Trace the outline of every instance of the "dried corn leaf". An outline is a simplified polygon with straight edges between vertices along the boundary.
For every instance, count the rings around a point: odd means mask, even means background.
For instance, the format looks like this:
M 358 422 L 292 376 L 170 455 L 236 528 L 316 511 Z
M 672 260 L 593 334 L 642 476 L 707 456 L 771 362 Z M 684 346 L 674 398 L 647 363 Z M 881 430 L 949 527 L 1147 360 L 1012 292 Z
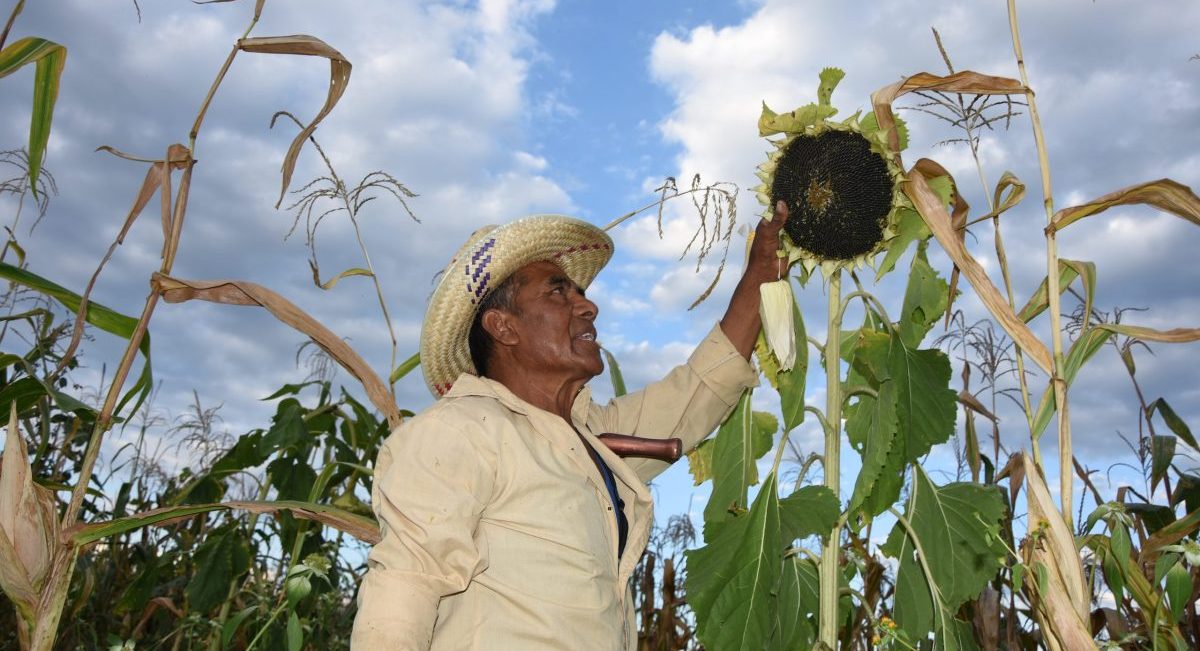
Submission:
M 63 538 L 74 545 L 83 545 L 111 536 L 149 526 L 164 526 L 205 513 L 220 510 L 243 510 L 255 513 L 272 513 L 287 511 L 296 517 L 319 522 L 350 534 L 363 541 L 372 544 L 379 542 L 380 534 L 377 523 L 372 519 L 326 504 L 289 500 L 273 501 L 234 501 L 210 504 L 165 507 L 106 522 L 79 523 L 63 531 Z
M 922 173 L 927 180 L 942 177 L 949 179 L 951 196 L 954 206 L 951 213 L 950 223 L 961 245 L 965 248 L 965 241 L 967 218 L 969 211 L 969 206 L 963 197 L 957 191 L 956 185 L 951 174 L 938 163 L 930 159 L 919 159 L 914 167 Z M 957 288 L 961 272 L 956 264 L 952 271 L 948 289 L 948 299 L 945 311 L 945 327 L 948 328 L 953 314 L 953 303 L 958 293 Z
M 226 304 L 257 306 L 265 308 L 281 321 L 307 335 L 362 384 L 370 400 L 387 418 L 392 428 L 400 424 L 400 414 L 386 386 L 361 357 L 339 337 L 319 322 L 282 296 L 260 285 L 251 282 L 230 280 L 218 281 L 186 281 L 155 273 L 152 278 L 152 286 L 169 304 L 197 299 Z
M 1017 205 L 1025 197 L 1026 187 L 1016 176 L 1009 171 L 1005 171 L 995 187 L 993 198 L 993 210 L 973 221 L 980 221 L 998 216 Z
M 892 151 L 900 151 L 892 105 L 897 98 L 907 93 L 917 91 L 935 91 L 982 95 L 997 95 L 1024 94 L 1027 90 L 1018 80 L 1007 78 L 991 76 L 971 71 L 962 71 L 946 76 L 940 76 L 922 72 L 884 87 L 872 93 L 871 99 L 879 128 L 887 132 Z
M 1065 521 L 1055 506 L 1040 470 L 1028 456 L 1022 455 L 1026 483 L 1029 514 L 1028 525 L 1031 535 L 1022 546 L 1027 566 L 1031 568 L 1045 568 L 1044 580 L 1025 581 L 1024 586 L 1035 606 L 1033 614 L 1051 651 L 1066 650 L 1072 651 L 1096 648 L 1088 627 L 1089 615 L 1089 596 L 1074 539 Z
M 55 375 L 67 367 L 81 341 L 91 293 L 100 274 L 115 251 L 123 242 L 134 223 L 156 191 L 161 193 L 161 214 L 165 254 L 166 241 L 171 232 L 170 219 L 171 193 L 170 172 L 186 166 L 191 159 L 189 150 L 183 144 L 175 143 L 168 147 L 166 158 L 152 162 L 139 191 L 121 229 L 94 272 L 81 296 L 71 340 L 61 357 Z M 98 149 L 129 160 L 140 160 L 106 145 Z
M 319 39 L 305 35 L 245 38 L 238 41 L 238 48 L 246 52 L 311 56 L 320 56 L 330 60 L 330 85 L 325 104 L 310 124 L 300 131 L 292 142 L 282 164 L 282 182 L 281 193 L 275 207 L 278 208 L 286 194 L 300 150 L 304 142 L 315 130 L 320 121 L 329 113 L 339 100 L 347 87 L 351 73 L 352 65 L 342 54 Z
M 1046 373 L 1050 374 L 1053 366 L 1051 356 L 1047 348 L 1016 315 L 977 261 L 970 255 L 952 224 L 952 219 L 945 207 L 931 189 L 918 164 L 910 171 L 905 187 L 905 192 L 913 202 L 938 241 L 951 259 L 967 278 L 979 297 L 1007 333 Z
M 1124 324 L 1102 323 L 1095 327 L 1115 332 L 1130 337 L 1143 340 L 1170 343 L 1186 343 L 1200 340 L 1200 328 L 1177 328 L 1164 331 L 1142 326 Z
M 1102 212 L 1110 208 L 1121 205 L 1142 204 L 1150 205 L 1180 217 L 1200 226 L 1200 198 L 1188 187 L 1173 180 L 1164 178 L 1154 181 L 1132 186 L 1110 193 L 1084 204 L 1063 209 L 1055 213 L 1048 230 L 1059 230 L 1079 220 Z
M 255 10 L 253 18 L 256 22 L 261 16 L 262 11 L 265 4 L 265 0 L 256 0 Z M 191 0 L 196 4 L 212 4 L 233 2 L 238 0 Z

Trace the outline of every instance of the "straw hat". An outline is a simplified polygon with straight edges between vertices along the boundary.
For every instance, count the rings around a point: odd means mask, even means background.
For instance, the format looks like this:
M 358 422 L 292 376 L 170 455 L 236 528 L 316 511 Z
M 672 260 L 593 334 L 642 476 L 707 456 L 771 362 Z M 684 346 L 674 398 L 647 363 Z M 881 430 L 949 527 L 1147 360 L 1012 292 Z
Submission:
M 431 298 L 422 327 L 420 346 L 420 359 L 425 381 L 436 398 L 446 394 L 462 372 L 475 373 L 468 343 L 468 336 L 478 306 L 487 294 L 524 265 L 538 261 L 551 261 L 559 265 L 570 279 L 585 289 L 613 255 L 613 242 L 604 230 L 584 221 L 560 215 L 537 215 L 523 218 L 500 226 L 486 226 L 473 233 L 448 264 Z

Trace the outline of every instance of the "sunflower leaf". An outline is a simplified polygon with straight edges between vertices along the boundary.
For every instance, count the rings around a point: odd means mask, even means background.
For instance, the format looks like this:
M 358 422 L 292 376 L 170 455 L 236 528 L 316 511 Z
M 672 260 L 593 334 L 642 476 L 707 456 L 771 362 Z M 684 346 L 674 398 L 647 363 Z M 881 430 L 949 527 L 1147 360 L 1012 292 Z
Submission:
M 925 336 L 946 310 L 948 301 L 948 284 L 938 276 L 937 272 L 929 265 L 924 246 L 920 246 L 914 256 L 898 325 L 900 335 L 906 345 L 912 347 L 918 346 Z
M 751 410 L 750 401 L 751 391 L 746 391 L 733 412 L 718 430 L 711 446 L 712 491 L 704 512 L 704 540 L 711 540 L 725 523 L 748 506 L 748 489 L 758 482 L 757 460 L 771 449 L 772 436 L 779 425 L 768 421 Z

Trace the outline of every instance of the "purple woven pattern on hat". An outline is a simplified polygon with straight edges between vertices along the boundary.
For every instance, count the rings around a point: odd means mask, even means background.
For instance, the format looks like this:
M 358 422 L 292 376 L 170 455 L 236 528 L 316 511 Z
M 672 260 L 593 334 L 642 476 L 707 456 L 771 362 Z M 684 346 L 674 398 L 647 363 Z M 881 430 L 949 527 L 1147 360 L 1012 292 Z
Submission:
M 486 269 L 492 258 L 490 252 L 495 243 L 495 238 L 490 238 L 480 246 L 478 250 L 473 254 L 464 267 L 464 271 L 469 278 L 466 287 L 467 291 L 473 293 L 472 304 L 477 303 L 486 291 L 492 274 Z

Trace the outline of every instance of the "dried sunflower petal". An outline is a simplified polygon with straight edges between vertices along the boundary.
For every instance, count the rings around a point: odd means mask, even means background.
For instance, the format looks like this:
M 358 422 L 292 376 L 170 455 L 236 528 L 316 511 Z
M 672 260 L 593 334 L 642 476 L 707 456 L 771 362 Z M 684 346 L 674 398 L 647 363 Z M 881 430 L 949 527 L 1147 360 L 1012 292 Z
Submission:
M 765 338 L 769 348 L 778 360 L 781 370 L 788 371 L 795 365 L 796 355 L 795 329 L 793 322 L 793 295 L 789 280 L 785 278 L 774 282 L 760 284 L 760 314 Z

